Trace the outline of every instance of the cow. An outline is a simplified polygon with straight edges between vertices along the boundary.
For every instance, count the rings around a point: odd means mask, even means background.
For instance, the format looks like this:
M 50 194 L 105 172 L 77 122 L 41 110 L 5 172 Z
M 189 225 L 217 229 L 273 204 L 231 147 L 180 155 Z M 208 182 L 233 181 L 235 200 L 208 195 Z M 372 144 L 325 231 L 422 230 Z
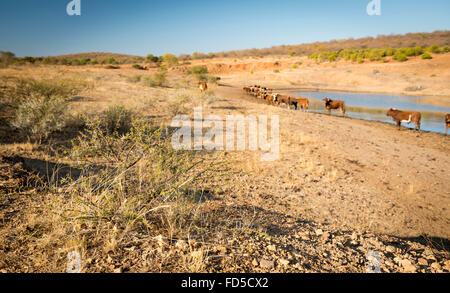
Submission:
M 205 82 L 199 82 L 198 84 L 198 88 L 199 88 L 201 92 L 205 92 L 208 88 L 207 83 Z
M 263 96 L 262 98 L 269 104 L 276 105 L 278 102 L 278 96 L 280 95 L 276 94 L 268 93 L 266 92 Z
M 305 98 L 297 98 L 298 107 L 300 110 L 301 108 L 303 112 L 309 112 L 309 100 Z
M 276 104 L 279 105 L 285 104 L 286 105 L 289 107 L 290 107 L 290 97 L 286 95 L 283 95 L 279 94 L 278 93 L 277 98 Z
M 326 97 L 322 100 L 325 102 L 325 107 L 329 115 L 331 112 L 331 110 L 335 110 L 339 109 L 343 117 L 345 114 L 345 102 L 343 101 L 334 101 Z
M 446 135 L 448 135 L 448 130 L 450 127 L 450 114 L 446 114 L 445 118 L 446 126 Z
M 387 116 L 390 116 L 397 125 L 400 130 L 401 124 L 402 123 L 404 123 L 409 124 L 413 122 L 415 123 L 415 130 L 420 130 L 421 122 L 421 113 L 417 112 L 411 112 L 401 111 L 394 108 L 395 109 L 391 109 L 387 112 Z

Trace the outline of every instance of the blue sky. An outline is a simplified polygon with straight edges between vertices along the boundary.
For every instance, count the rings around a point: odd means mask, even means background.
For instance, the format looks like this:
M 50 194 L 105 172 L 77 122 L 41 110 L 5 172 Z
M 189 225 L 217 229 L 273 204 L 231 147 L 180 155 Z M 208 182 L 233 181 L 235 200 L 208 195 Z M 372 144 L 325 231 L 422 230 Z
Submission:
M 417 32 L 428 32 L 450 29 L 450 0 L 381 0 L 382 8 L 382 16 L 369 16 L 366 12 L 366 7 L 370 0 L 278 0 L 274 1 L 262 0 L 111 0 L 81 0 L 82 8 L 82 16 L 67 16 L 66 6 L 71 0 L 0 0 L 0 50 L 12 51 L 18 56 L 45 56 L 84 52 L 112 52 L 139 55 L 172 53 L 177 54 L 186 53 L 190 54 L 196 51 L 205 53 L 232 50 L 270 47 L 275 45 L 308 43 L 316 41 L 373 36 L 383 34 Z

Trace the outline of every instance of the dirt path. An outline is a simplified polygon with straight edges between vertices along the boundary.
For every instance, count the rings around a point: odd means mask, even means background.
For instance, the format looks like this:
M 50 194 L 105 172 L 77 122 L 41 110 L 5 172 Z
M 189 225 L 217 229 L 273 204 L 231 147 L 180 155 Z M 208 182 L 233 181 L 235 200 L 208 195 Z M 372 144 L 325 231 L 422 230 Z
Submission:
M 267 105 L 251 97 L 244 96 L 239 88 L 221 86 L 214 90 L 223 100 L 215 104 L 211 112 L 221 115 L 231 114 L 280 115 L 280 159 L 270 163 L 262 163 L 254 152 L 235 154 L 237 164 L 249 174 L 246 184 L 250 187 L 247 195 L 229 199 L 238 203 L 250 203 L 260 207 L 303 219 L 324 223 L 344 229 L 348 229 L 393 235 L 401 237 L 414 237 L 424 234 L 435 237 L 450 239 L 450 189 L 448 185 L 450 178 L 447 168 L 450 162 L 450 155 L 449 137 L 433 133 L 417 133 L 406 129 L 398 130 L 393 125 L 311 113 L 303 113 Z

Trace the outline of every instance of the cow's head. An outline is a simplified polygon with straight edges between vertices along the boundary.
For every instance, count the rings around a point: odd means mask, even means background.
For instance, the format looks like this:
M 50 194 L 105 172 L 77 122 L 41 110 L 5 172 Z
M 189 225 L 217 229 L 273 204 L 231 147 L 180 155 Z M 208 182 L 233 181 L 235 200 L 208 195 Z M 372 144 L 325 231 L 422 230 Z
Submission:
M 326 97 L 322 100 L 327 103 L 331 101 L 329 98 Z

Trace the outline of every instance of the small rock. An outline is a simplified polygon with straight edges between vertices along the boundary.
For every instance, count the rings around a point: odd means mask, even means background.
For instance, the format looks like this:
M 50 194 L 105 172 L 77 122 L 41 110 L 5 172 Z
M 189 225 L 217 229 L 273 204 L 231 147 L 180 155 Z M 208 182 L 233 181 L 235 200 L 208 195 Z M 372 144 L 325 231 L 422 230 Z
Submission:
M 281 265 L 285 266 L 289 265 L 290 261 L 289 263 L 289 260 L 284 259 L 280 259 L 279 262 Z
M 327 242 L 328 241 L 330 237 L 330 233 L 328 232 L 324 232 L 326 233 L 323 233 L 321 237 L 322 237 L 323 242 Z
M 450 260 L 447 260 L 445 263 L 444 268 L 445 270 L 450 271 Z
M 112 271 L 116 274 L 121 274 L 122 272 L 122 268 L 120 267 L 113 270 L 115 271 Z
M 274 261 L 266 260 L 267 259 L 262 259 L 260 262 L 260 267 L 264 269 L 272 269 L 274 266 Z
M 431 268 L 438 270 L 442 269 L 441 268 L 440 264 L 436 262 L 434 262 L 431 266 Z
M 418 264 L 422 266 L 428 266 L 428 262 L 427 260 L 423 258 L 419 258 L 418 260 Z
M 252 265 L 256 267 L 260 264 L 258 262 L 255 258 L 252 262 Z
M 404 268 L 405 272 L 410 273 L 415 273 L 417 269 L 416 268 L 411 262 L 411 261 L 407 259 L 403 259 L 405 260 L 400 261 L 401 266 Z
M 354 241 L 356 241 L 358 238 L 358 234 L 357 236 L 356 232 L 352 232 L 354 233 L 351 235 L 351 239 Z
M 267 250 L 272 251 L 270 252 L 275 252 L 276 250 L 276 246 L 274 245 L 269 245 L 268 247 L 267 245 Z
M 395 253 L 396 252 L 396 248 L 392 246 L 387 246 L 386 249 L 387 252 L 391 253 Z
M 317 229 L 315 232 L 317 236 L 319 236 L 323 235 L 323 230 L 321 229 Z

